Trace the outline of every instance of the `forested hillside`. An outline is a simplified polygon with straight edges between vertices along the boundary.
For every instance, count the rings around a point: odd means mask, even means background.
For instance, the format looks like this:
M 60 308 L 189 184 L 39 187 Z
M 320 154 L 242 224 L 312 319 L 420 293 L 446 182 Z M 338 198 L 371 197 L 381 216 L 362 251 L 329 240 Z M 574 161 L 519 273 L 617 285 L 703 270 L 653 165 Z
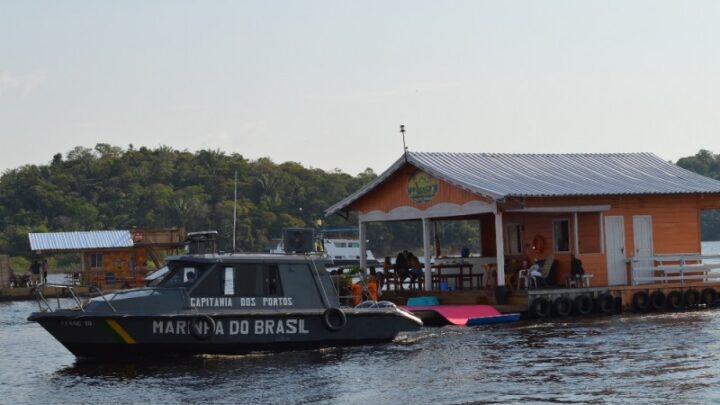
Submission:
M 262 250 L 270 238 L 281 236 L 281 227 L 312 226 L 320 218 L 331 226 L 346 226 L 350 223 L 337 216 L 327 219 L 322 215 L 325 209 L 376 176 L 370 169 L 356 176 L 307 168 L 292 162 L 277 164 L 266 158 L 252 161 L 237 154 L 228 155 L 216 150 L 203 150 L 195 153 L 175 150 L 169 147 L 126 149 L 99 143 L 92 149 L 77 147 L 65 155 L 56 154 L 48 165 L 29 165 L 6 171 L 0 179 L 0 252 L 14 256 L 27 254 L 27 232 L 115 229 L 128 229 L 132 227 L 184 227 L 188 230 L 218 230 L 223 237 L 223 249 L 232 245 L 234 174 L 238 175 L 238 206 L 237 245 L 245 250 Z
M 714 154 L 707 150 L 700 150 L 696 155 L 679 159 L 677 165 L 708 177 L 720 180 L 720 154 Z M 707 241 L 720 241 L 720 210 L 707 210 L 702 213 L 702 240 Z
M 204 150 L 193 153 L 162 146 L 154 149 L 129 147 L 125 149 L 105 144 L 97 144 L 94 149 L 77 147 L 64 155 L 57 153 L 47 165 L 28 165 L 6 171 L 0 179 L 0 253 L 15 256 L 28 256 L 27 232 L 31 232 L 168 227 L 184 227 L 188 230 L 218 230 L 222 237 L 221 248 L 229 251 L 232 241 L 234 173 L 238 176 L 238 208 L 237 245 L 245 251 L 261 251 L 270 239 L 280 237 L 282 227 L 314 227 L 320 219 L 326 227 L 356 226 L 356 218 L 324 217 L 324 210 L 374 178 L 376 174 L 370 169 L 354 176 L 338 171 L 329 172 L 305 167 L 294 162 L 274 163 L 268 158 L 249 160 L 238 154 L 226 154 L 217 150 Z M 370 247 L 379 255 L 389 254 L 403 248 L 421 246 L 420 224 L 410 223 L 372 224 Z M 694 156 L 679 159 L 678 165 L 720 180 L 720 156 L 702 149 Z M 720 240 L 720 211 L 704 212 L 703 240 Z M 474 236 L 472 229 L 464 225 L 451 226 L 442 232 L 458 237 L 461 242 Z

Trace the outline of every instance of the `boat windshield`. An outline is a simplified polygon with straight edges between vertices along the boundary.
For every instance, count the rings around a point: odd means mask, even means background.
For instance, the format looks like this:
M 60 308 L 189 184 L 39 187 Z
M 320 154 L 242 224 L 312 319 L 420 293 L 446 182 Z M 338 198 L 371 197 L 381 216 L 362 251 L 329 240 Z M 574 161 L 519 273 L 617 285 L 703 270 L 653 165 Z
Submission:
M 166 265 L 158 269 L 146 277 L 145 278 L 146 285 L 151 286 L 156 286 L 160 284 L 168 275 L 170 272 L 170 268 Z
M 190 287 L 200 278 L 206 269 L 207 268 L 196 263 L 174 263 L 169 265 L 170 273 L 158 284 L 163 287 Z

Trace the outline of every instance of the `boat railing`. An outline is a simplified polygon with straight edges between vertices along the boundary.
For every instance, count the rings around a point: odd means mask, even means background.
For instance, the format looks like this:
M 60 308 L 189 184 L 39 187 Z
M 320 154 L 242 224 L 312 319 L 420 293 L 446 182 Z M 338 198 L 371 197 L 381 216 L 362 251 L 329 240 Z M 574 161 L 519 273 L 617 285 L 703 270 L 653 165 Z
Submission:
M 720 255 L 684 254 L 667 254 L 669 255 L 637 256 L 630 259 L 632 279 L 632 285 L 655 283 L 679 282 L 681 284 L 688 282 L 703 282 L 720 281 Z
M 63 309 L 60 298 L 66 290 L 70 296 L 74 301 L 80 311 L 85 312 L 84 306 L 88 301 L 83 302 L 75 290 L 74 286 L 59 284 L 43 284 L 33 289 L 33 295 L 35 298 L 41 312 L 52 312 Z M 95 293 L 101 297 L 113 312 L 117 312 L 115 308 L 99 288 L 95 286 L 91 286 L 88 290 L 90 294 Z M 43 289 L 46 288 L 54 288 L 57 302 L 55 309 L 44 295 Z

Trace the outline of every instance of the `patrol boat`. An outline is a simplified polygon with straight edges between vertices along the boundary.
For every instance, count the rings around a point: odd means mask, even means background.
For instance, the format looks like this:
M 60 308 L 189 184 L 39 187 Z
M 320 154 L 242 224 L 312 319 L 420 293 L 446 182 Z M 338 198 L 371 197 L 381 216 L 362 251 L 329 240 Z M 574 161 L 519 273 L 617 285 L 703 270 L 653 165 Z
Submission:
M 78 305 L 72 309 L 54 308 L 40 293 L 37 297 L 41 310 L 30 315 L 28 319 L 39 323 L 72 353 L 81 358 L 133 358 L 153 356 L 208 354 L 243 354 L 256 351 L 278 351 L 387 342 L 392 341 L 400 332 L 417 330 L 423 325 L 420 319 L 390 303 L 366 302 L 355 308 L 341 308 L 336 290 L 324 266 L 324 259 L 314 255 L 225 254 L 210 253 L 168 257 L 166 266 L 158 271 L 148 287 L 108 293 L 82 302 L 70 287 L 64 286 Z

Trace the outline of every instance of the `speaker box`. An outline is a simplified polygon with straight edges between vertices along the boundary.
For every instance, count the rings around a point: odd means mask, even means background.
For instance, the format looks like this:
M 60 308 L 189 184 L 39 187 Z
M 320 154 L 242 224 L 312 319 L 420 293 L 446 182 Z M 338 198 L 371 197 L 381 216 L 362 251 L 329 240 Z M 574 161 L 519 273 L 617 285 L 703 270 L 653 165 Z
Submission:
M 305 253 L 314 251 L 313 236 L 313 229 L 309 228 L 285 228 L 283 231 L 283 239 L 284 251 L 287 253 Z

